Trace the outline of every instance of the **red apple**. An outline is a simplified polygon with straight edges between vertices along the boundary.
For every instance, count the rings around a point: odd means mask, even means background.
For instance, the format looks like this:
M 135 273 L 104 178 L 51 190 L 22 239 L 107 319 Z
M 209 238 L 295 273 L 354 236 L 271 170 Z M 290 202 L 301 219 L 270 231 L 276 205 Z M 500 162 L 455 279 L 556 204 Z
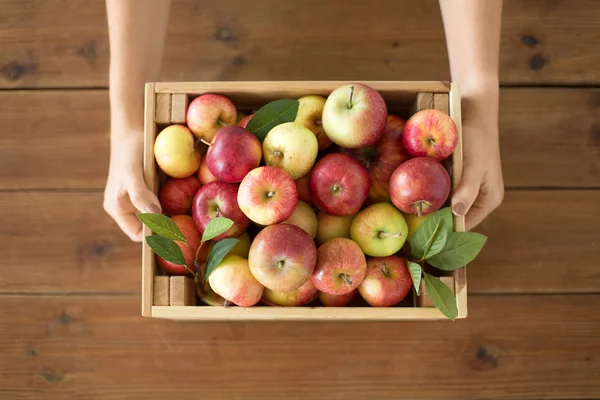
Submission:
M 174 215 L 171 218 L 181 231 L 186 239 L 187 243 L 176 241 L 182 252 L 188 268 L 192 271 L 195 271 L 194 258 L 201 242 L 201 235 L 196 228 L 191 216 L 185 215 Z M 157 262 L 165 271 L 172 275 L 185 275 L 189 274 L 188 270 L 183 266 L 174 264 L 156 255 Z
M 344 238 L 337 238 L 329 241 L 320 246 L 317 250 L 317 262 L 311 278 L 315 286 L 319 291 L 336 295 L 342 295 L 350 292 L 358 287 L 364 279 L 366 273 L 367 265 L 365 257 L 359 246 L 354 241 Z
M 335 89 L 326 100 L 323 111 L 323 126 L 329 139 L 338 145 L 347 148 L 360 148 L 372 145 L 380 138 L 383 132 L 387 116 L 387 105 L 378 91 L 366 85 L 358 83 L 350 83 Z
M 454 151 L 458 142 L 458 133 L 456 125 L 450 116 L 444 112 L 433 109 L 426 109 L 417 112 L 407 121 L 404 129 L 403 138 L 404 146 L 410 155 L 414 157 L 430 157 L 440 161 L 451 155 Z
M 296 207 L 298 200 L 298 195 L 295 183 L 289 175 L 279 168 L 270 166 L 263 166 L 250 171 L 242 181 L 240 185 L 237 200 L 240 208 L 249 219 L 258 224 L 263 226 L 280 223 L 290 217 Z
M 244 117 L 239 121 L 237 126 L 244 128 L 246 128 L 246 127 L 248 123 L 254 115 L 255 114 L 251 114 L 249 115 Z
M 367 272 L 365 277 L 358 289 L 363 299 L 372 306 L 377 307 L 388 307 L 396 304 L 403 300 L 411 289 L 412 285 L 412 280 L 406 263 L 404 259 L 397 256 L 393 255 L 388 257 L 370 258 L 367 261 Z
M 359 290 L 356 289 L 344 295 L 334 295 L 322 292 L 318 292 L 318 297 L 323 306 L 328 307 L 341 307 L 345 306 L 351 302 L 355 297 Z
M 263 302 L 272 306 L 302 306 L 311 302 L 316 298 L 317 290 L 310 279 L 307 279 L 304 284 L 294 291 L 286 292 L 278 292 L 265 288 L 263 295 Z
M 236 255 L 228 254 L 209 276 L 208 281 L 210 286 L 215 293 L 225 299 L 241 307 L 249 307 L 254 305 L 259 302 L 263 295 L 264 287 L 253 277 L 248 266 L 248 261 Z
M 237 201 L 238 185 L 219 181 L 215 181 L 203 186 L 196 194 L 193 200 L 192 209 L 192 214 L 196 227 L 202 234 L 210 221 L 216 217 L 224 217 L 233 221 L 234 225 L 225 232 L 213 239 L 216 241 L 226 238 L 239 236 L 246 231 L 250 222 L 239 207 Z
M 211 143 L 218 130 L 225 126 L 236 125 L 237 117 L 237 110 L 234 104 L 226 97 L 221 95 L 208 93 L 201 95 L 190 102 L 186 115 L 186 121 L 187 125 L 197 138 L 201 139 L 208 143 Z
M 310 173 L 300 178 L 295 180 L 296 185 L 298 193 L 299 200 L 301 200 L 311 206 L 314 205 L 310 191 L 309 186 L 309 181 Z
M 313 200 L 319 209 L 331 215 L 348 216 L 357 213 L 367 198 L 370 185 L 369 177 L 365 168 L 347 154 L 335 153 L 326 156 L 316 163 L 309 178 L 309 185 Z
M 441 208 L 449 196 L 450 188 L 450 178 L 448 173 L 440 163 L 432 158 L 424 157 L 417 157 L 403 163 L 395 170 L 390 179 L 390 196 L 391 200 L 396 207 L 405 213 L 416 214 L 420 216 L 429 214 Z
M 206 154 L 202 159 L 200 166 L 197 173 L 197 176 L 200 182 L 204 185 L 205 185 L 211 182 L 219 180 L 209 171 L 206 160 Z
M 167 180 L 160 190 L 159 195 L 159 199 L 163 212 L 168 215 L 188 214 L 191 210 L 193 197 L 201 186 L 201 184 L 195 176 L 191 176 L 186 178 L 171 178 Z
M 254 277 L 265 287 L 277 292 L 288 292 L 298 289 L 311 275 L 315 267 L 317 256 L 315 244 L 305 231 L 293 225 L 279 224 L 266 227 L 257 235 L 251 245 L 248 259 L 250 269 Z
M 235 126 L 221 128 L 215 136 L 212 143 L 206 155 L 206 160 L 209 171 L 217 178 L 225 182 L 234 183 L 241 182 L 245 175 L 260 164 L 262 156 L 262 147 L 260 142 L 255 135 L 243 128 Z

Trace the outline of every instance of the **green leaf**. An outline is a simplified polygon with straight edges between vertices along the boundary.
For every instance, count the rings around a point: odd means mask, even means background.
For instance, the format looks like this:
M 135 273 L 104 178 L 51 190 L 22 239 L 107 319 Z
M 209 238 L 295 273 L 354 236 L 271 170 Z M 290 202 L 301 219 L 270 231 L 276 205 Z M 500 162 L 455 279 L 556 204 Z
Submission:
M 429 215 L 425 221 L 417 228 L 412 237 L 410 243 L 412 256 L 418 259 L 423 259 L 423 255 L 425 254 L 426 244 L 433 235 L 440 220 L 444 219 L 444 225 L 447 232 L 452 232 L 453 228 L 453 221 L 451 209 L 450 207 L 445 207 Z
M 299 105 L 299 101 L 295 99 L 280 99 L 269 103 L 259 109 L 250 120 L 245 128 L 251 132 L 262 142 L 269 131 L 276 126 L 283 123 L 295 121 L 298 111 Z
M 453 232 L 448 236 L 444 248 L 438 253 L 428 258 L 427 262 L 431 265 L 441 270 L 450 271 L 463 267 L 473 260 L 480 252 L 487 240 L 487 237 L 481 234 L 473 232 Z
M 228 230 L 234 224 L 232 220 L 222 217 L 216 217 L 209 221 L 203 233 L 202 238 L 202 242 L 205 242 L 214 238 L 220 235 Z
M 187 242 L 185 237 L 173 220 L 167 216 L 162 214 L 143 213 L 138 215 L 139 220 L 153 231 L 157 235 L 165 238 Z
M 425 286 L 427 294 L 438 309 L 448 318 L 452 320 L 455 320 L 457 316 L 457 309 L 456 300 L 451 289 L 446 286 L 440 279 L 431 275 L 424 273 Z
M 234 246 L 240 241 L 236 238 L 227 238 L 220 241 L 215 243 L 215 244 L 211 251 L 209 258 L 208 258 L 206 271 L 204 279 L 207 281 L 210 275 Z
M 186 262 L 179 245 L 172 240 L 164 237 L 156 236 L 147 236 L 146 241 L 150 248 L 159 256 L 172 263 L 183 266 L 186 265 Z
M 443 248 L 446 242 L 447 238 L 448 232 L 445 226 L 445 219 L 440 219 L 432 235 L 429 239 L 425 244 L 423 258 L 427 259 L 432 256 L 439 253 Z
M 415 290 L 417 295 L 420 296 L 420 289 L 422 274 L 422 270 L 420 265 L 414 262 L 408 261 L 408 267 L 413 283 Z

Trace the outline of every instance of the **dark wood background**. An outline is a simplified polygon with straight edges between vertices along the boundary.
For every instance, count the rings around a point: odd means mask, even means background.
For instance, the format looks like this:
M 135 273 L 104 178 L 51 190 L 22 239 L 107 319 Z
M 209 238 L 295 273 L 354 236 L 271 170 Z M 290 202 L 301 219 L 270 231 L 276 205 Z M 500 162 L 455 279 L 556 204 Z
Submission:
M 600 399 L 600 43 L 600 2 L 593 0 L 505 0 L 501 60 L 501 146 L 507 191 L 504 204 L 479 229 L 491 238 L 480 257 L 468 268 L 469 316 L 466 321 L 425 323 L 180 323 L 140 318 L 140 245 L 130 243 L 101 209 L 109 152 L 107 75 L 109 54 L 104 1 L 100 0 L 0 0 L 0 319 L 0 399 L 303 398 L 336 399 L 441 398 L 470 399 Z M 449 80 L 445 42 L 437 1 L 259 0 L 174 0 L 162 79 L 171 81 L 206 80 L 354 79 L 359 80 Z

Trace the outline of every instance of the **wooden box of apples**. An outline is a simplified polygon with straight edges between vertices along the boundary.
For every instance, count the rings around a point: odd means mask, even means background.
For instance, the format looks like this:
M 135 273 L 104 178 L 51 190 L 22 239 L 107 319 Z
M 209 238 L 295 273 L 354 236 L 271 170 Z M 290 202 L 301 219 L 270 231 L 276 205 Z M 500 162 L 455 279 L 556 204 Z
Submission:
M 448 205 L 462 174 L 462 152 L 460 96 L 456 85 L 445 82 L 332 82 L 239 82 L 147 83 L 145 91 L 145 138 L 144 171 L 147 185 L 160 198 L 162 214 L 139 214 L 144 225 L 142 315 L 157 318 L 209 320 L 226 319 L 240 320 L 339 319 L 349 320 L 466 318 L 467 313 L 466 266 L 477 254 L 487 239 L 482 235 L 464 231 L 464 217 L 454 217 Z

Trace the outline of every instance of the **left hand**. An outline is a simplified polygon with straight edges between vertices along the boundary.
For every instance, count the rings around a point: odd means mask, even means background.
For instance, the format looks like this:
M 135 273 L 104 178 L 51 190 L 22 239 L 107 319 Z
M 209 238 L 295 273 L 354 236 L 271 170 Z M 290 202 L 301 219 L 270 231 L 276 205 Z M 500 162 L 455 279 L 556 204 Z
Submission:
M 466 215 L 466 231 L 471 230 L 481 223 L 484 219 L 502 203 L 504 195 L 504 187 L 499 147 L 498 122 L 498 106 L 497 87 L 477 96 L 463 96 L 462 107 L 463 122 L 462 126 L 464 166 L 462 179 L 452 198 L 452 209 L 455 215 Z

